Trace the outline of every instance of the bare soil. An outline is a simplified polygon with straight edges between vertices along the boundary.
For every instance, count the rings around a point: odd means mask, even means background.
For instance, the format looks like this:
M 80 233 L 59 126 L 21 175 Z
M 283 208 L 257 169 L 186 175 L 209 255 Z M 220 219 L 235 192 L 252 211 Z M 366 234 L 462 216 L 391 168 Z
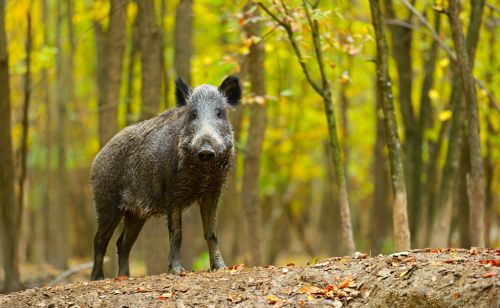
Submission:
M 292 265 L 247 268 L 241 265 L 214 272 L 188 273 L 182 276 L 167 274 L 137 278 L 124 277 L 94 282 L 79 282 L 62 286 L 38 288 L 0 296 L 0 307 L 212 307 L 235 306 L 244 307 L 287 306 L 380 307 L 500 307 L 500 249 L 447 249 L 441 250 L 421 249 L 393 255 L 371 257 L 359 253 L 353 257 L 337 257 L 324 260 L 313 265 L 300 266 Z

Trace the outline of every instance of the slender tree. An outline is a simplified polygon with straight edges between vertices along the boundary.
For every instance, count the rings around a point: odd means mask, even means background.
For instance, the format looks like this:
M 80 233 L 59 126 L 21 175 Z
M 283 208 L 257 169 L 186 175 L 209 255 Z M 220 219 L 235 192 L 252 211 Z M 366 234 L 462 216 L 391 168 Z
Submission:
M 319 2 L 318 0 L 310 6 L 303 0 L 303 7 L 305 11 L 310 32 L 311 31 L 316 63 L 319 68 L 321 82 L 319 83 L 313 79 L 310 68 L 306 64 L 292 27 L 288 6 L 282 1 L 282 8 L 287 16 L 280 18 L 259 2 L 259 6 L 286 31 L 289 40 L 293 50 L 299 62 L 303 72 L 307 80 L 314 90 L 321 96 L 323 100 L 329 133 L 329 140 L 332 153 L 332 158 L 335 171 L 335 179 L 337 185 L 343 236 L 349 253 L 354 253 L 356 249 L 353 236 L 352 229 L 347 187 L 344 170 L 341 157 L 341 149 L 337 131 L 337 127 L 330 84 L 326 71 L 326 66 L 323 59 L 323 53 L 320 35 L 319 23 L 311 17 L 311 10 L 317 9 Z
M 97 65 L 97 82 L 99 90 L 99 97 L 98 101 L 99 109 L 99 137 L 100 147 L 104 146 L 107 142 L 118 131 L 117 118 L 117 114 L 120 92 L 124 52 L 126 43 L 127 9 L 128 0 L 111 0 L 108 28 L 105 31 L 99 21 L 94 21 L 94 27 L 96 35 Z
M 16 224 L 16 232 L 18 236 L 21 235 L 21 230 L 23 222 L 24 206 L 25 184 L 27 173 L 27 167 L 26 165 L 28 153 L 29 114 L 29 110 L 31 95 L 31 57 L 32 45 L 31 14 L 28 10 L 27 19 L 27 27 L 25 47 L 26 57 L 25 64 L 26 62 L 26 71 L 24 77 L 24 95 L 23 100 L 22 123 L 21 150 L 20 155 L 21 155 L 20 172 L 18 182 L 19 189 L 18 202 L 18 212 Z M 16 241 L 16 247 L 19 247 L 20 237 Z
M 14 163 L 12 149 L 11 122 L 10 90 L 9 71 L 7 47 L 7 40 L 5 28 L 5 0 L 0 0 L 0 167 L 0 200 L 2 224 L 2 248 L 4 275 L 4 281 L 3 292 L 7 293 L 21 289 L 19 271 L 19 267 L 16 246 L 17 235 L 16 224 L 16 201 L 14 187 Z
M 245 258 L 247 263 L 251 265 L 258 265 L 262 263 L 261 226 L 261 207 L 259 195 L 259 179 L 260 159 L 266 127 L 266 112 L 265 97 L 266 93 L 265 84 L 264 51 L 264 45 L 261 39 L 261 24 L 258 18 L 260 15 L 254 1 L 248 1 L 244 8 L 244 16 L 246 21 L 243 29 L 246 38 L 252 41 L 247 58 L 247 66 L 249 79 L 251 87 L 249 111 L 249 136 L 245 150 L 243 169 L 242 190 L 241 195 L 244 212 Z
M 390 202 L 389 174 L 387 156 L 384 152 L 384 148 L 387 143 L 385 138 L 382 99 L 377 80 L 375 80 L 376 103 L 375 106 L 376 128 L 376 136 L 373 154 L 373 176 L 374 190 L 371 225 L 370 232 L 371 248 L 374 253 L 380 252 L 384 241 L 386 237 L 390 236 L 390 224 L 386 223 L 391 216 L 391 211 L 389 206 Z
M 452 93 L 450 99 L 450 103 L 453 112 L 448 135 L 449 140 L 445 162 L 442 174 L 434 223 L 432 228 L 434 236 L 431 239 L 431 245 L 435 247 L 443 247 L 448 246 L 448 242 L 453 210 L 453 194 L 457 181 L 460 164 L 460 160 L 461 150 L 469 148 L 462 146 L 464 139 L 464 128 L 463 123 L 465 119 L 465 109 L 463 97 L 463 82 L 461 78 L 454 78 L 452 86 Z M 478 41 L 482 10 L 478 8 L 482 6 L 481 1 L 477 1 L 471 0 L 471 6 L 470 21 L 468 26 L 466 43 L 469 62 L 472 68 L 474 61 L 476 48 Z M 455 75 L 460 76 L 458 65 L 452 65 L 452 70 Z M 452 58 L 451 62 L 456 63 L 456 58 Z
M 41 213 L 43 224 L 43 237 L 45 245 L 43 245 L 43 252 L 44 260 L 50 260 L 49 256 L 53 246 L 53 242 L 51 239 L 50 225 L 51 209 L 51 182 L 52 174 L 51 170 L 52 150 L 51 130 L 52 118 L 52 107 L 50 91 L 49 72 L 48 68 L 44 67 L 41 72 L 43 82 L 44 86 L 43 99 L 45 107 L 45 149 L 46 153 L 45 160 L 45 168 L 43 186 L 43 199 L 41 209 Z M 49 9 L 47 1 L 42 1 L 41 12 L 43 25 L 43 37 L 44 45 L 48 46 L 50 44 L 49 33 Z
M 474 246 L 484 247 L 484 216 L 485 194 L 484 164 L 481 149 L 481 144 L 479 128 L 479 116 L 474 81 L 472 73 L 474 53 L 475 48 L 470 48 L 466 46 L 459 15 L 460 10 L 458 1 L 449 1 L 448 16 L 457 59 L 457 65 L 463 85 L 463 90 L 466 103 L 468 130 L 468 138 L 470 153 L 471 172 L 467 182 L 468 186 L 470 224 L 471 232 L 471 241 Z M 476 10 L 478 17 L 474 24 L 478 32 L 481 25 L 481 17 L 484 4 L 484 0 L 480 1 L 472 1 L 479 5 L 471 7 Z
M 53 238 L 55 251 L 51 253 L 51 263 L 61 269 L 67 268 L 67 261 L 69 257 L 68 215 L 67 204 L 68 199 L 67 196 L 66 152 L 67 115 L 68 91 L 69 89 L 66 57 L 68 57 L 67 51 L 63 47 L 63 22 L 65 18 L 63 8 L 65 1 L 61 0 L 57 4 L 56 29 L 56 46 L 58 50 L 56 57 L 56 103 L 57 115 L 56 119 L 57 133 L 56 148 L 57 146 L 57 176 L 56 201 L 51 210 L 51 221 L 50 225 L 51 231 L 51 237 Z M 68 23 L 73 21 L 67 18 Z
M 370 8 L 376 40 L 377 54 L 377 74 L 378 84 L 381 92 L 387 142 L 389 154 L 390 165 L 393 196 L 393 227 L 396 250 L 406 250 L 410 248 L 410 232 L 408 223 L 407 208 L 407 197 L 401 150 L 396 119 L 393 105 L 392 86 L 388 70 L 388 48 L 383 26 L 382 17 L 379 0 L 370 0 Z
M 174 64 L 173 62 L 176 78 L 182 78 L 189 86 L 191 83 L 191 58 L 193 50 L 192 43 L 193 12 L 192 11 L 193 0 L 180 0 L 176 10 L 176 15 L 174 33 Z
M 410 229 L 413 235 L 419 223 L 420 214 L 421 180 L 422 159 L 421 150 L 422 145 L 418 130 L 419 119 L 414 110 L 412 97 L 413 87 L 413 65 L 412 48 L 413 38 L 412 15 L 410 11 L 405 11 L 406 17 L 399 19 L 394 8 L 393 0 L 384 0 L 386 15 L 390 22 L 388 27 L 390 31 L 392 40 L 391 49 L 396 66 L 398 79 L 398 101 L 402 117 L 404 137 L 402 146 L 403 150 L 403 158 L 405 169 L 405 178 L 407 190 L 407 202 L 411 218 L 410 223 Z
M 138 0 L 138 30 L 141 53 L 141 68 L 142 84 L 141 88 L 142 100 L 141 120 L 150 118 L 154 116 L 158 113 L 159 109 L 161 90 L 162 76 L 161 57 L 161 32 L 156 21 L 155 5 L 153 0 Z

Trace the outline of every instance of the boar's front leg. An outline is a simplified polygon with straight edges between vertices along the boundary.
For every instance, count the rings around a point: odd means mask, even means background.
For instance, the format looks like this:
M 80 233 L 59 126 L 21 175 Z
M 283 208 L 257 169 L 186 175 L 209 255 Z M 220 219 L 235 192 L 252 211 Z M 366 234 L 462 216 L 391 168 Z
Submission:
M 210 259 L 210 266 L 213 271 L 218 269 L 225 268 L 225 264 L 223 260 L 219 249 L 217 236 L 216 233 L 217 220 L 216 219 L 216 212 L 218 200 L 218 195 L 209 194 L 204 197 L 201 202 L 200 207 L 201 214 L 203 225 L 204 232 L 204 236 L 208 246 Z
M 182 210 L 175 208 L 169 212 L 167 217 L 168 221 L 169 237 L 170 244 L 169 263 L 169 272 L 178 275 L 185 271 L 181 265 L 180 254 L 180 248 L 182 240 Z

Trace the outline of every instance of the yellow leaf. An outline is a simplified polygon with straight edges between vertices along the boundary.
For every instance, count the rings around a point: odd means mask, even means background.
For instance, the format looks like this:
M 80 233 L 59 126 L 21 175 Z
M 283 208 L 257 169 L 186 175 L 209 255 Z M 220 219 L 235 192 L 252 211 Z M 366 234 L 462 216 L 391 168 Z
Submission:
M 428 94 L 431 99 L 431 100 L 435 101 L 439 99 L 440 97 L 440 96 L 439 92 L 435 89 L 432 89 L 428 91 Z
M 276 304 L 279 301 L 281 300 L 276 296 L 274 295 L 268 295 L 267 298 L 268 303 L 274 305 L 272 304 Z
M 449 64 L 449 59 L 446 57 L 442 59 L 439 62 L 439 66 L 442 68 L 444 68 L 448 66 Z
M 444 110 L 440 112 L 438 118 L 439 116 L 439 120 L 442 121 L 442 122 L 447 120 L 451 118 L 452 114 L 453 113 L 449 110 Z

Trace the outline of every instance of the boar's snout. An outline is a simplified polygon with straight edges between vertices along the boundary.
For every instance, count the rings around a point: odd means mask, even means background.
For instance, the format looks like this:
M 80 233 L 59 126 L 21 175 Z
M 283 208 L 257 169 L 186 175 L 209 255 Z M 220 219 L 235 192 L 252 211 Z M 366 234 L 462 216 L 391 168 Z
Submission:
M 215 152 L 214 150 L 209 144 L 205 143 L 206 144 L 203 144 L 201 148 L 198 152 L 198 157 L 200 161 L 204 162 L 208 162 L 213 160 L 215 156 Z

